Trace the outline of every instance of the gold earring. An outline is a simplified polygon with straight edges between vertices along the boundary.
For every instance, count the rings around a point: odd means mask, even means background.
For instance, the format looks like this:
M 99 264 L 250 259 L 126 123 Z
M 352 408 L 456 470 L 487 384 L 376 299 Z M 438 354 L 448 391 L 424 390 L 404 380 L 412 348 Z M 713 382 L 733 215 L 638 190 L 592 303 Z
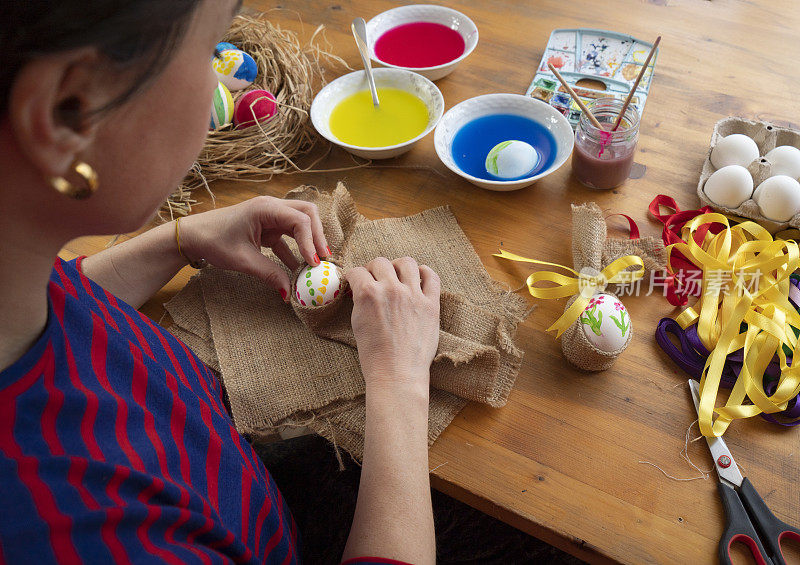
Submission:
M 51 185 L 55 190 L 64 195 L 76 200 L 82 200 L 86 199 L 95 193 L 99 185 L 99 181 L 97 173 L 91 166 L 84 162 L 75 160 L 71 166 L 71 169 L 84 180 L 84 185 L 77 187 L 63 177 L 51 177 L 49 181 Z

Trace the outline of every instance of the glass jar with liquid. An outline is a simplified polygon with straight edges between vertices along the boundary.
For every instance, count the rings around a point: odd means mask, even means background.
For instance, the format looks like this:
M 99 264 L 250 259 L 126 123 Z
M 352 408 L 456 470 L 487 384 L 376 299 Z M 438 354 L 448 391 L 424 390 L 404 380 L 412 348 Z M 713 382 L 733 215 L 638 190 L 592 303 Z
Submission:
M 600 131 L 583 112 L 581 116 L 576 131 L 575 145 L 572 157 L 572 169 L 577 179 L 587 187 L 599 189 L 610 189 L 621 185 L 629 176 L 633 162 L 639 131 L 639 114 L 635 108 L 629 106 L 616 131 L 610 131 L 623 105 L 623 100 L 608 98 L 601 98 L 586 106 L 604 128 Z

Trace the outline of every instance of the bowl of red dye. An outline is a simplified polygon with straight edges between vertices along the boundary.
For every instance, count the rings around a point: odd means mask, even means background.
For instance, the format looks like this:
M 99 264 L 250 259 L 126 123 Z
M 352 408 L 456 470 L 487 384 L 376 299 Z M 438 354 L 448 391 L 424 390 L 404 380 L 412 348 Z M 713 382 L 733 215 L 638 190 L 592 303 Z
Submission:
M 367 32 L 371 59 L 385 66 L 410 70 L 420 74 L 431 80 L 437 80 L 447 75 L 474 50 L 478 42 L 478 30 L 473 21 L 461 12 L 442 6 L 417 4 L 394 8 L 379 14 L 367 22 Z

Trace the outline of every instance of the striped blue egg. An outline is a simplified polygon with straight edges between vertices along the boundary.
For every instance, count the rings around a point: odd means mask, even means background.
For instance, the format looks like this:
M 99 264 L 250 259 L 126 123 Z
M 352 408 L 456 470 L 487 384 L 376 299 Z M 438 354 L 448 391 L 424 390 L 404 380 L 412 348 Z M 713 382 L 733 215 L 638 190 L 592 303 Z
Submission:
M 213 103 L 211 113 L 210 129 L 217 130 L 231 123 L 233 117 L 234 105 L 231 93 L 225 85 L 218 81 L 217 87 L 214 91 L 213 96 Z
M 257 66 L 255 60 L 248 54 L 238 49 L 228 49 L 221 52 L 218 56 L 214 57 L 212 64 L 215 72 L 219 80 L 231 91 L 241 90 L 251 85 L 257 76 Z

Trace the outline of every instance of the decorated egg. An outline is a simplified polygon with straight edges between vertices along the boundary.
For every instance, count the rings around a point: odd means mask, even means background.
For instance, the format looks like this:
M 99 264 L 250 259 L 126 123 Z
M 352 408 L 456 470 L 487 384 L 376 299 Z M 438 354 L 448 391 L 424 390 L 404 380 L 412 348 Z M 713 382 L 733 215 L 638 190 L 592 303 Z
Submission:
M 236 91 L 246 88 L 252 84 L 256 77 L 258 72 L 255 60 L 248 54 L 238 49 L 228 49 L 221 52 L 218 56 L 213 58 L 212 65 L 214 70 L 219 80 L 228 87 L 229 90 Z
M 504 179 L 513 179 L 525 176 L 537 166 L 540 157 L 535 148 L 526 142 L 515 140 L 508 140 L 495 145 L 489 152 L 486 158 L 485 165 L 486 171 L 492 175 Z
M 753 178 L 747 169 L 739 165 L 729 165 L 716 170 L 706 181 L 703 190 L 708 198 L 713 202 L 718 205 L 733 209 L 738 208 L 742 203 L 750 198 L 753 192 Z
M 219 82 L 213 94 L 213 103 L 212 107 L 210 129 L 217 130 L 231 123 L 233 117 L 234 103 L 230 92 L 224 84 Z
M 624 347 L 628 340 L 632 330 L 631 320 L 628 312 L 620 300 L 610 294 L 602 293 L 597 293 L 590 300 L 579 319 L 585 335 L 589 342 L 601 351 L 609 353 L 615 352 Z
M 234 44 L 227 42 L 221 42 L 216 45 L 216 51 L 221 53 L 222 52 L 228 50 L 235 50 L 239 49 Z
M 785 175 L 795 179 L 800 179 L 800 149 L 792 146 L 780 146 L 773 149 L 764 156 L 772 164 L 771 175 Z
M 235 125 L 237 129 L 249 127 L 256 124 L 256 121 L 261 122 L 271 119 L 277 113 L 277 105 L 275 96 L 267 90 L 253 90 L 247 92 L 236 101 L 233 119 Z
M 732 134 L 718 141 L 712 150 L 710 158 L 712 165 L 717 169 L 730 165 L 738 165 L 746 167 L 753 161 L 759 157 L 759 151 L 758 147 L 753 139 L 743 134 Z
M 754 192 L 753 197 L 764 217 L 779 222 L 785 222 L 789 220 L 800 211 L 800 183 L 792 177 L 781 175 L 777 175 L 768 178 L 759 185 Z
M 338 296 L 342 288 L 343 278 L 338 266 L 328 261 L 321 261 L 318 266 L 306 266 L 299 273 L 295 286 L 295 296 L 302 306 L 319 306 L 329 303 Z

